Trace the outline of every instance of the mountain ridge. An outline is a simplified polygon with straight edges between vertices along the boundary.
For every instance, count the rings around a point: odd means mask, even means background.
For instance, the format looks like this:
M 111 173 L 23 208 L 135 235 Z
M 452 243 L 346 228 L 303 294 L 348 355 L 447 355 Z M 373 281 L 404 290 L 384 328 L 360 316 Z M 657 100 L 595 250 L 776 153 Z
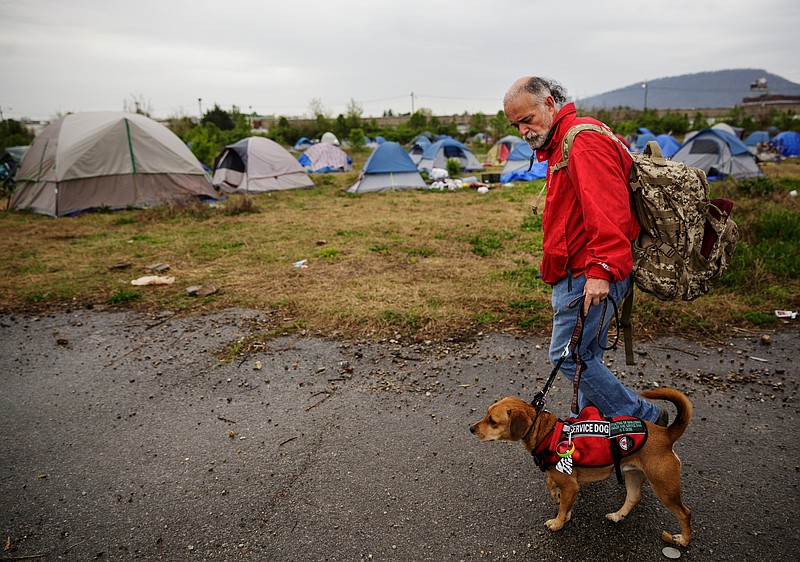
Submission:
M 740 105 L 744 97 L 755 97 L 766 94 L 800 96 L 800 84 L 795 83 L 761 69 L 728 69 L 730 70 L 709 71 L 655 79 L 639 82 L 604 93 L 575 100 L 576 106 L 585 110 L 621 108 L 642 109 L 646 106 L 649 109 L 682 109 L 725 108 Z

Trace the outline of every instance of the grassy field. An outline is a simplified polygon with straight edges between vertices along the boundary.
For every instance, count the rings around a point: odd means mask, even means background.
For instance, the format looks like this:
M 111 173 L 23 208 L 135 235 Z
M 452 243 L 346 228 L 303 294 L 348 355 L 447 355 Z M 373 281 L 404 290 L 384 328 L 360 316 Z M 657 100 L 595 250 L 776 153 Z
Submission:
M 1 212 L 0 219 L 4 248 L 0 271 L 0 308 L 7 312 L 28 311 L 42 312 L 56 308 L 87 306 L 139 310 L 165 309 L 188 315 L 226 306 L 264 310 L 272 320 L 270 330 L 378 338 L 401 335 L 427 339 L 454 337 L 481 330 L 548 332 L 550 327 L 549 288 L 537 278 L 541 247 L 541 221 L 529 211 L 542 182 L 496 187 L 481 195 L 474 188 L 450 192 L 426 191 L 357 195 L 343 193 L 358 175 L 354 172 L 313 176 L 317 188 L 247 197 L 233 195 L 219 205 L 177 205 L 55 219 L 27 213 Z M 788 192 L 800 186 L 800 164 L 785 162 L 765 166 L 766 180 L 712 184 L 712 191 L 735 200 L 734 216 L 743 235 L 732 266 L 719 288 L 693 303 L 664 303 L 638 292 L 634 314 L 637 336 L 676 333 L 716 338 L 736 330 L 753 330 L 763 325 L 780 326 L 773 310 L 800 308 L 800 202 Z M 167 263 L 175 284 L 137 287 L 130 281 L 148 274 L 148 265 Z M 205 298 L 188 296 L 185 288 L 212 280 L 221 290 Z M 366 157 L 356 157 L 356 170 Z M 294 264 L 307 259 L 305 269 Z

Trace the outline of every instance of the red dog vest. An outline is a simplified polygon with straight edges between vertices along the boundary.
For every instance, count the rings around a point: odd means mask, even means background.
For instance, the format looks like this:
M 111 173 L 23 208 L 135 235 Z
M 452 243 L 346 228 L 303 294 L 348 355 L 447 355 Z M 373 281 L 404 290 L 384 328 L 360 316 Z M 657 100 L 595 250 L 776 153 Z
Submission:
M 620 416 L 613 418 L 604 418 L 596 407 L 589 406 L 581 410 L 577 418 L 573 417 L 558 421 L 554 427 L 540 443 L 532 453 L 536 464 L 544 471 L 545 465 L 557 463 L 566 456 L 570 457 L 571 465 L 587 467 L 603 467 L 618 463 L 618 459 L 632 454 L 641 448 L 647 440 L 648 432 L 644 421 L 638 418 L 627 416 Z M 575 448 L 571 455 L 564 455 L 574 443 Z

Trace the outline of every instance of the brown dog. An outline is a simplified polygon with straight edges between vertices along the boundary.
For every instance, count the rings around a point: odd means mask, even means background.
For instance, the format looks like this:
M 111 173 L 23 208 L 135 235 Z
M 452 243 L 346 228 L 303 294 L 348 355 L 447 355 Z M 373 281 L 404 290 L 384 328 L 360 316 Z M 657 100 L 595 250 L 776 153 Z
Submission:
M 682 392 L 668 387 L 640 393 L 644 398 L 667 400 L 677 407 L 677 415 L 673 425 L 662 427 L 645 421 L 649 438 L 638 451 L 621 459 L 620 464 L 626 483 L 626 500 L 618 511 L 605 515 L 612 522 L 622 521 L 641 499 L 641 487 L 645 479 L 649 482 L 655 494 L 678 519 L 681 530 L 680 534 L 671 535 L 665 531 L 661 534 L 664 540 L 687 546 L 691 539 L 691 510 L 681 501 L 680 472 L 680 460 L 673 450 L 673 445 L 686 429 L 692 417 L 692 404 Z M 548 435 L 558 421 L 555 415 L 543 410 L 538 415 L 534 407 L 520 398 L 506 397 L 489 407 L 487 415 L 469 429 L 482 441 L 521 441 L 527 452 L 532 453 Z M 545 463 L 546 484 L 553 500 L 559 507 L 558 515 L 544 524 L 552 531 L 558 531 L 571 518 L 571 509 L 576 499 L 580 485 L 605 479 L 614 471 L 614 465 L 598 468 L 574 467 L 570 475 L 555 469 L 556 463 Z

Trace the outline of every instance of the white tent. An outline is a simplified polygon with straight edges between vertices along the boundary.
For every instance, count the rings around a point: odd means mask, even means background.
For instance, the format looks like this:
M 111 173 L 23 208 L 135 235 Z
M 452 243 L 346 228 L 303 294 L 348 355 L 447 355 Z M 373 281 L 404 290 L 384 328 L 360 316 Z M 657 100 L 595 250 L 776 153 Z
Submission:
M 314 187 L 314 183 L 300 164 L 287 150 L 277 143 L 267 138 L 255 136 L 243 139 L 224 148 L 215 160 L 213 180 L 215 185 L 228 192 L 254 193 Z
M 36 138 L 22 160 L 16 175 L 17 187 L 12 195 L 9 209 L 25 209 L 52 216 L 64 216 L 99 208 L 116 209 L 157 205 L 169 201 L 196 199 L 219 199 L 208 176 L 197 159 L 180 139 L 166 127 L 143 115 L 117 112 L 87 112 L 68 115 L 45 128 Z
M 340 146 L 340 142 L 338 138 L 337 138 L 335 134 L 329 131 L 330 132 L 325 132 L 322 136 L 320 140 L 321 143 L 330 144 L 336 146 Z

